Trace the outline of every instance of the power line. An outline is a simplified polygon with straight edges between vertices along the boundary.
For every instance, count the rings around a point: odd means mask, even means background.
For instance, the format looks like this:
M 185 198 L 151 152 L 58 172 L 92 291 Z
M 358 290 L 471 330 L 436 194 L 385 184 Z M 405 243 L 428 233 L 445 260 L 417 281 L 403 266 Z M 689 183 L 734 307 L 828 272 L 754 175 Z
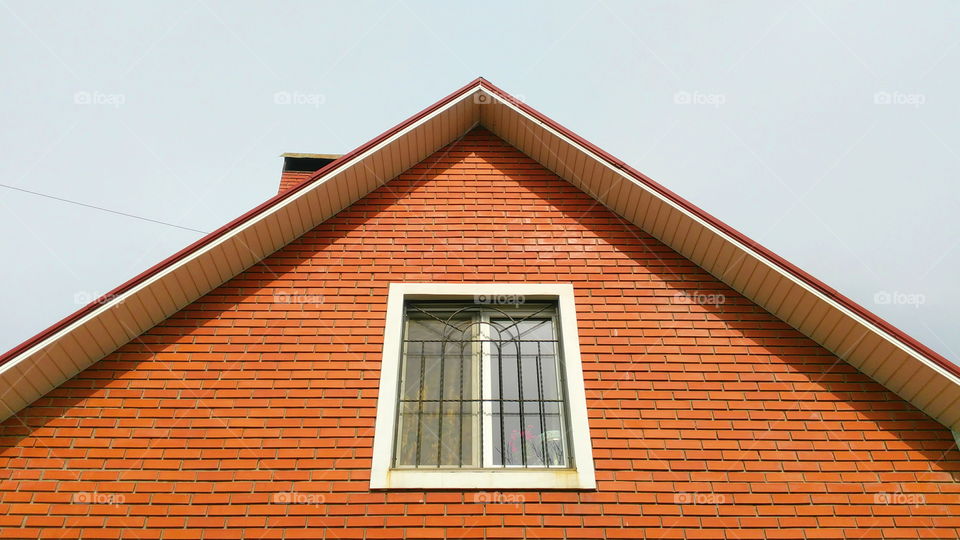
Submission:
M 202 234 L 209 234 L 204 231 L 149 218 L 114 210 L 67 199 L 33 191 L 18 187 L 4 184 L 0 184 L 0 187 L 22 192 L 63 202 L 106 212 L 131 218 L 172 227 Z

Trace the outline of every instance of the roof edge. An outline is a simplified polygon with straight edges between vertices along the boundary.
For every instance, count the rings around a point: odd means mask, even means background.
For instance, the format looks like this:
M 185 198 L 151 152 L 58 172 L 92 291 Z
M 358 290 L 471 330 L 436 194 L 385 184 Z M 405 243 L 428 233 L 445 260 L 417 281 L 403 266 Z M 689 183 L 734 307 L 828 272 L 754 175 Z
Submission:
M 790 276 L 869 323 L 895 341 L 954 376 L 960 377 L 960 367 L 890 323 L 724 222 L 687 200 L 523 102 L 519 100 L 482 77 L 478 77 L 450 94 L 325 166 L 300 183 L 274 196 L 132 278 L 85 306 L 17 345 L 0 356 L 0 367 L 101 308 L 109 308 L 107 300 L 125 294 L 164 270 L 171 267 L 301 191 L 318 179 L 338 169 L 360 155 L 451 102 L 473 88 L 480 88 L 493 94 L 574 142 L 675 205 L 753 251 L 766 262 L 780 269 Z
M 483 88 L 575 142 L 607 162 L 608 164 L 640 182 L 649 188 L 752 250 L 769 262 L 870 323 L 910 349 L 955 376 L 960 378 L 960 367 L 890 323 L 810 274 L 701 208 L 665 187 L 659 183 L 555 121 L 481 77 L 478 80 Z
M 479 77 L 351 151 L 342 155 L 316 172 L 300 183 L 270 198 L 145 270 L 86 305 L 0 355 L 0 368 L 35 346 L 40 344 L 78 321 L 102 308 L 109 308 L 107 300 L 115 298 L 128 292 L 160 272 L 176 264 L 240 226 L 256 217 L 302 190 L 312 182 L 338 169 L 355 157 L 360 155 L 454 100 L 470 89 L 478 86 L 486 80 Z

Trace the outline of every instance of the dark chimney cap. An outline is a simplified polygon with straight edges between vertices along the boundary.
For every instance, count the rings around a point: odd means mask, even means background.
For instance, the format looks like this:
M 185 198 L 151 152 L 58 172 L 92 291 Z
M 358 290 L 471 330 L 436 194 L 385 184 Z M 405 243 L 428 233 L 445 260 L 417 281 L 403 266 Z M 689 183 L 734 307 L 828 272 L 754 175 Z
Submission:
M 311 172 L 316 171 L 340 157 L 340 154 L 322 154 L 300 153 L 285 153 L 281 155 L 284 159 L 283 171 L 292 171 Z

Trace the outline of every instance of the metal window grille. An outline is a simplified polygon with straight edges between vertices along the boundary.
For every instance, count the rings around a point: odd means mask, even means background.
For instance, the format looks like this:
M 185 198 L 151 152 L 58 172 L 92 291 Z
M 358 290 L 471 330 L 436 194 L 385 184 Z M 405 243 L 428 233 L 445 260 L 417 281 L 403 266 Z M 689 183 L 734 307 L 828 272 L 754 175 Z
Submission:
M 444 302 L 408 302 L 405 306 L 397 428 L 393 466 L 397 468 L 568 468 L 572 466 L 569 450 L 566 403 L 556 305 L 552 303 L 509 306 Z

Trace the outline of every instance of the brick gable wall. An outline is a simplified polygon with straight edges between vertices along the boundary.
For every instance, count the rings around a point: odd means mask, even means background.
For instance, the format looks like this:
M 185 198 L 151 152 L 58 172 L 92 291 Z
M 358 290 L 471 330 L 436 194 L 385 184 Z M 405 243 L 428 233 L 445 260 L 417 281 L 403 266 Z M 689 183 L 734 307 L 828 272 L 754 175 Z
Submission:
M 86 370 L 0 426 L 0 538 L 395 538 L 399 537 L 694 538 L 957 538 L 960 517 L 960 456 L 949 431 L 488 132 L 478 128 Z M 574 282 L 598 486 L 597 492 L 369 492 L 368 483 L 387 284 L 402 281 Z

